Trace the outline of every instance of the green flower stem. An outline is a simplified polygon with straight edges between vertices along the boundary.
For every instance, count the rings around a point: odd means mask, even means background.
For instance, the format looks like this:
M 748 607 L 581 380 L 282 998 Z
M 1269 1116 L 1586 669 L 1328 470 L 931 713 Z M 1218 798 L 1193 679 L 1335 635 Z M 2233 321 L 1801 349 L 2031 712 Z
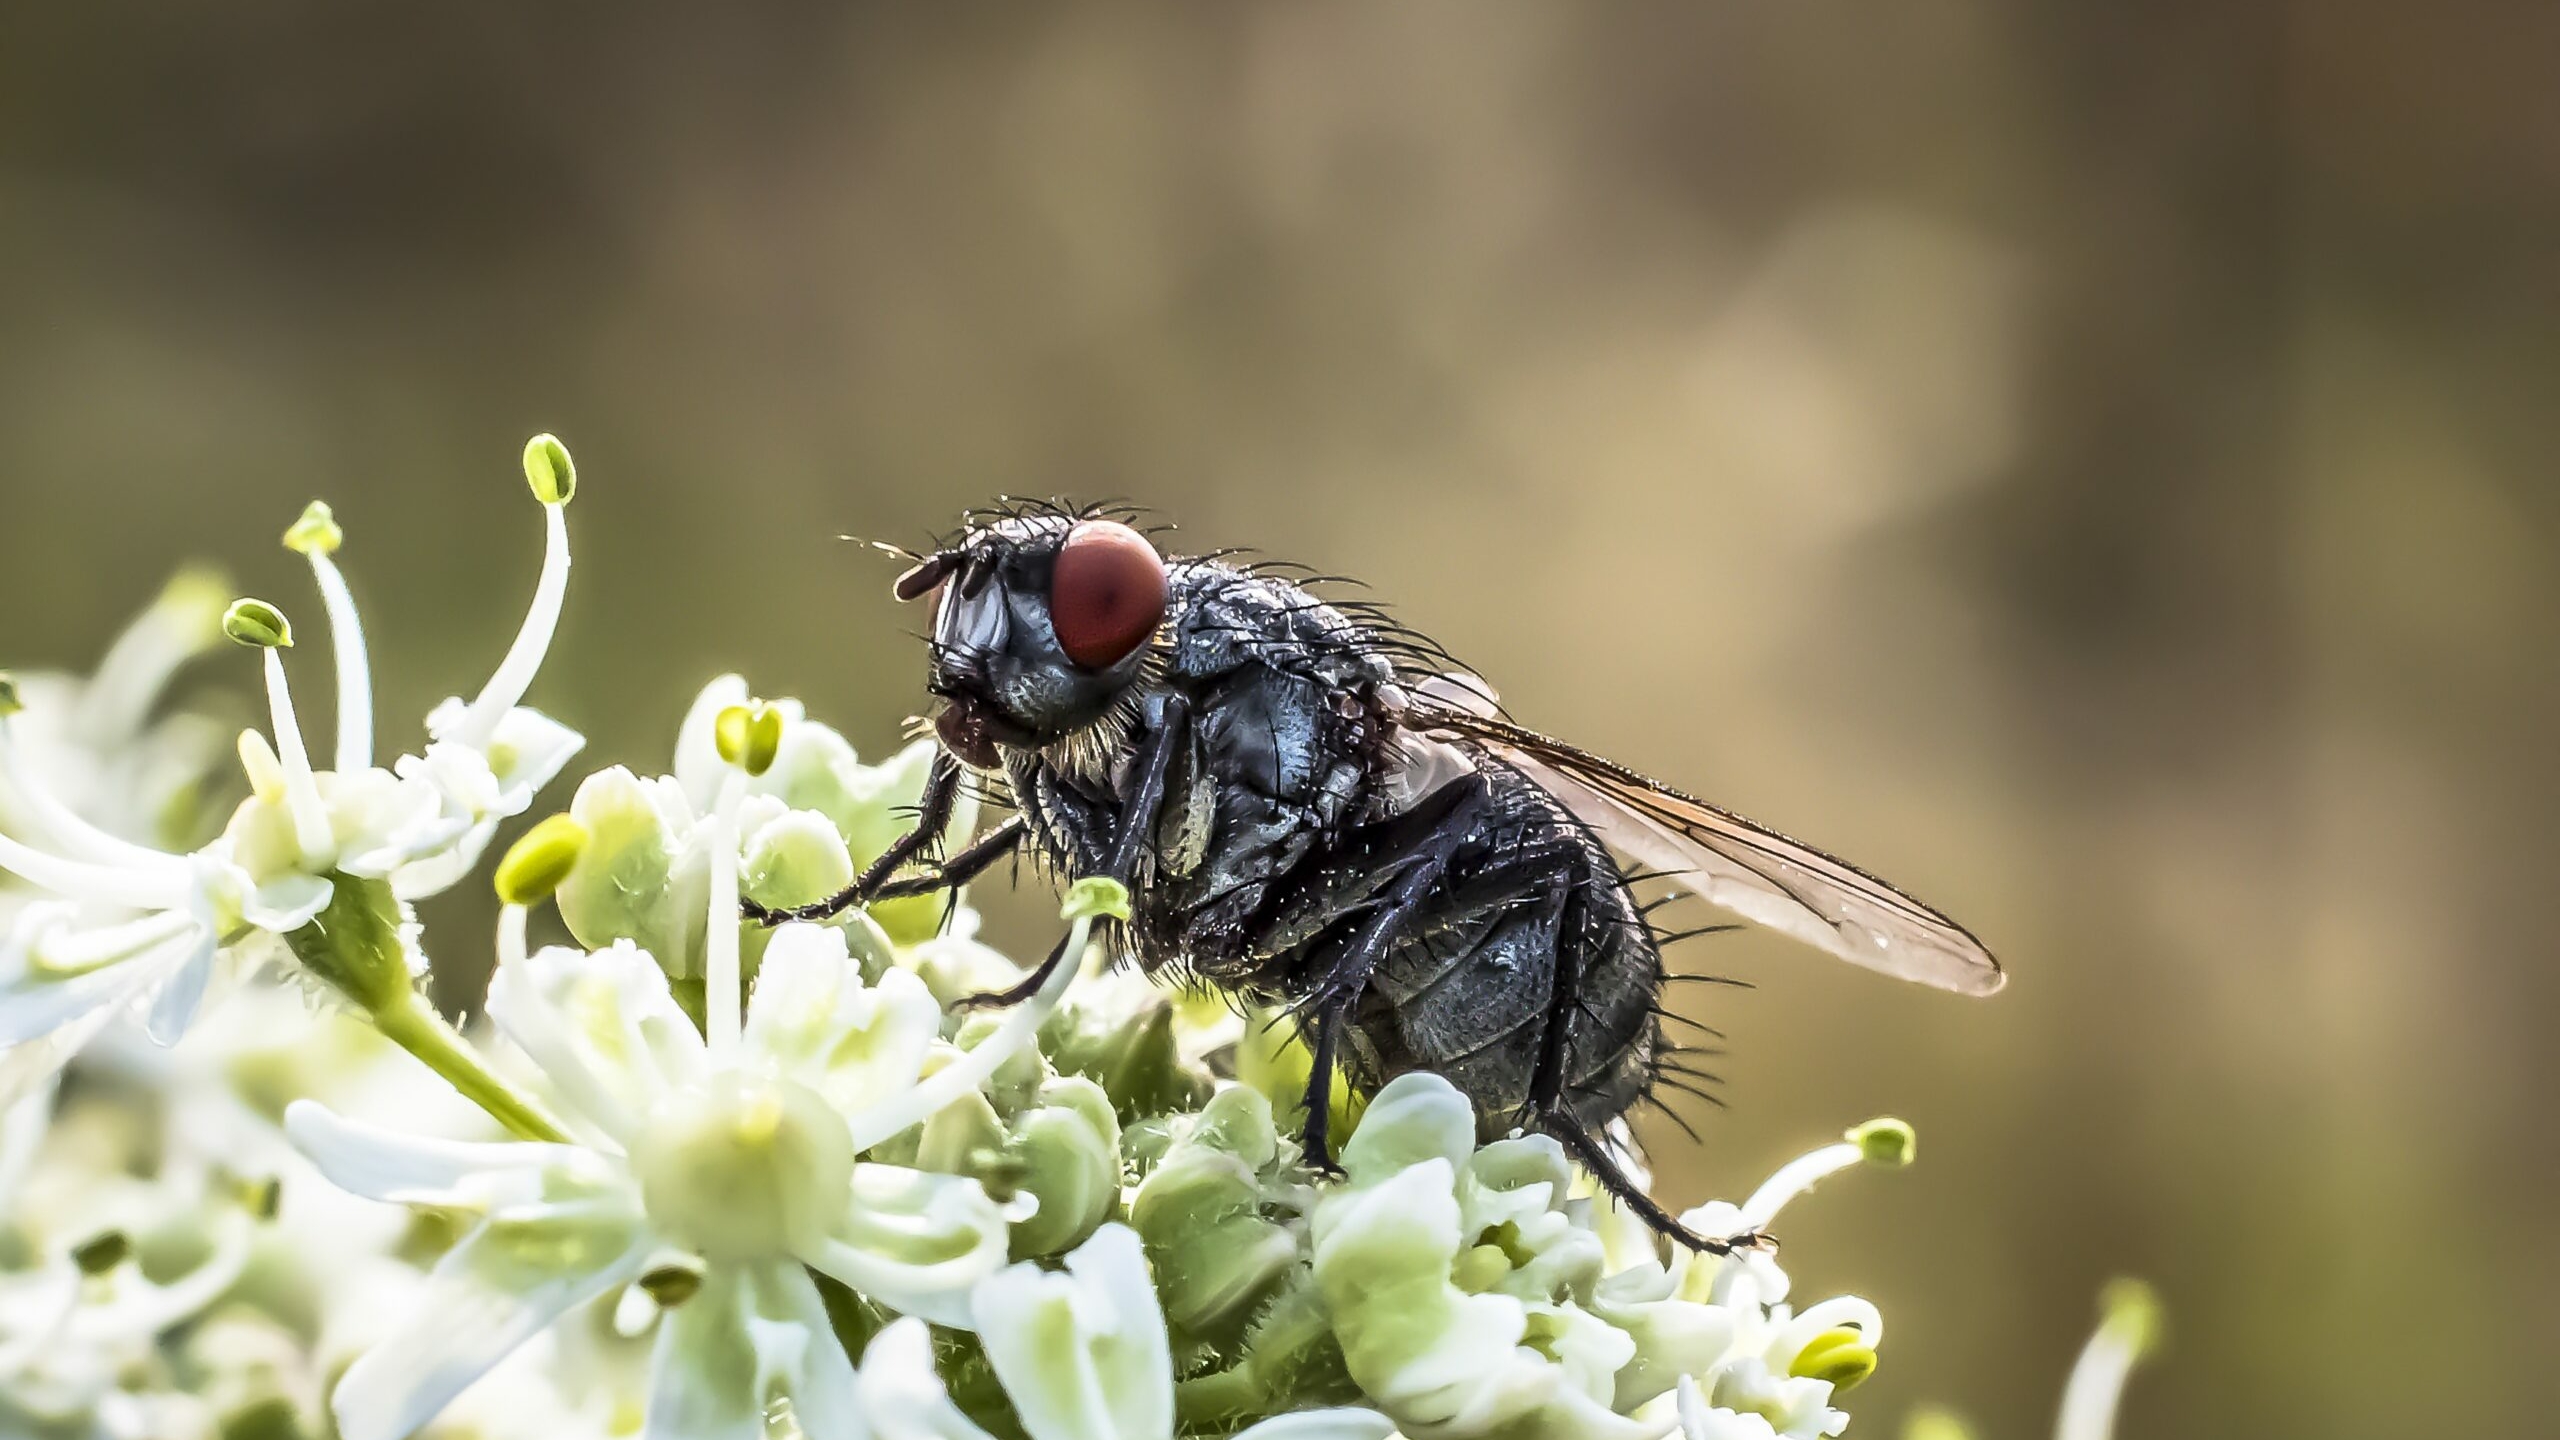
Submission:
M 347 999 L 385 1035 L 523 1139 L 551 1142 L 566 1141 L 566 1132 L 491 1070 L 477 1052 L 415 992 L 401 934 L 401 908 L 387 881 L 333 872 L 331 900 L 318 916 L 285 937 L 288 947 L 307 970 Z
M 490 1069 L 473 1047 L 429 1006 L 413 997 L 373 1012 L 372 1019 L 378 1031 L 435 1072 L 521 1139 L 557 1143 L 570 1138 L 557 1124 Z

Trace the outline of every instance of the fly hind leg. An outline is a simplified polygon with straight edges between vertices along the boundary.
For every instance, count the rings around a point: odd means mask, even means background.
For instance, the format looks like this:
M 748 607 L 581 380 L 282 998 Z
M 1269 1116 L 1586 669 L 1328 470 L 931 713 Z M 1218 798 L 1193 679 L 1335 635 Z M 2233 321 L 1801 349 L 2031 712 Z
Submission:
M 1564 1095 L 1567 1063 L 1567 1044 L 1574 1021 L 1582 1013 L 1581 986 L 1583 960 L 1577 955 L 1559 954 L 1545 1029 L 1524 1108 L 1536 1129 L 1557 1139 L 1592 1176 L 1602 1190 L 1626 1206 L 1654 1232 L 1692 1250 L 1722 1256 L 1740 1249 L 1776 1249 L 1775 1240 L 1756 1229 L 1729 1236 L 1705 1236 L 1691 1230 L 1632 1179 L 1611 1149 L 1567 1106 Z

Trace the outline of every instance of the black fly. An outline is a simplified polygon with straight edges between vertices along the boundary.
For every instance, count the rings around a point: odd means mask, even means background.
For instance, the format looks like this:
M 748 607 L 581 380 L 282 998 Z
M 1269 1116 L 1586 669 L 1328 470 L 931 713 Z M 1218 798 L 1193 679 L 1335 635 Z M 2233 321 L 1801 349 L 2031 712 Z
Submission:
M 1132 894 L 1131 949 L 1149 971 L 1176 969 L 1246 998 L 1291 1006 L 1314 1053 L 1303 1144 L 1310 1164 L 1327 1166 L 1326 1096 L 1337 1063 L 1366 1086 L 1416 1068 L 1439 1072 L 1474 1100 L 1488 1139 L 1520 1125 L 1554 1136 L 1610 1191 L 1672 1239 L 1719 1254 L 1747 1238 L 1693 1235 L 1628 1179 L 1600 1134 L 1656 1085 L 1681 1082 L 1661 1026 L 1662 940 L 1631 891 L 1639 867 L 1731 912 L 1866 967 L 1968 995 L 1993 993 L 2004 975 L 1975 937 L 1925 905 L 1852 866 L 1569 745 L 1513 725 L 1435 648 L 1366 607 L 1326 603 L 1268 569 L 1214 557 L 1164 559 L 1146 536 L 1106 511 L 1021 506 L 974 521 L 898 579 L 900 600 L 940 596 L 929 669 L 940 745 L 915 828 L 837 897 L 792 911 L 749 910 L 769 924 L 961 884 L 1025 841 L 1064 873 L 1117 878 Z M 900 875 L 942 831 L 965 770 L 1002 779 L 1019 812 L 938 863 Z M 1034 993 L 1062 951 L 1017 987 L 976 1002 L 1009 1005 Z

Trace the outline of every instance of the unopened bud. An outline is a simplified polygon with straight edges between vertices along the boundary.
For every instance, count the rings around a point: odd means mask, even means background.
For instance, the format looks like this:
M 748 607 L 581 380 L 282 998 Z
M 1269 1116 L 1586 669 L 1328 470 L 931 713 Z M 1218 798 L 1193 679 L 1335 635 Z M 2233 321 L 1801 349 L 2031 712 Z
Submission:
M 0 672 L 0 719 L 20 713 L 24 708 L 14 677 L 6 672 Z
M 266 602 L 252 598 L 243 598 L 234 601 L 223 614 L 222 627 L 226 636 L 241 645 L 263 649 L 290 648 L 293 643 L 289 623 L 278 608 Z
M 531 906 L 549 897 L 571 873 L 588 843 L 589 834 L 585 826 L 569 814 L 554 814 L 534 826 L 511 846 L 495 869 L 494 886 L 501 903 L 514 906 Z
M 331 509 L 326 503 L 315 500 L 283 535 L 283 542 L 287 548 L 302 554 L 334 554 L 343 542 L 343 532 L 334 519 Z
M 575 466 L 563 443 L 554 435 L 542 433 L 527 441 L 523 454 L 524 473 L 536 498 L 546 505 L 566 505 L 573 496 L 576 484 Z

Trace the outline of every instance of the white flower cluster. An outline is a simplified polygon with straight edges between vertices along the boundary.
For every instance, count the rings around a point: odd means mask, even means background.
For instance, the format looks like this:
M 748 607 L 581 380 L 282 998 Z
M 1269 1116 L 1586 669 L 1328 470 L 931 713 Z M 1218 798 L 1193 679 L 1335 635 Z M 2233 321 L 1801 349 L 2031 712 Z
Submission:
M 285 538 L 310 561 L 332 627 L 339 694 L 333 764 L 317 767 L 297 724 L 284 661 L 292 629 L 276 607 L 173 586 L 89 683 L 28 677 L 0 711 L 0 920 L 0 1435 L 128 1440 L 572 1440 L 576 1437 L 1122 1440 L 1557 1437 L 1801 1440 L 1843 1432 L 1842 1394 L 1876 1368 L 1882 1317 L 1852 1296 L 1796 1308 L 1772 1255 L 1674 1256 L 1582 1182 L 1554 1141 L 1523 1135 L 1480 1146 L 1468 1100 L 1436 1076 L 1407 1075 L 1342 1115 L 1341 1176 L 1309 1173 L 1275 1116 L 1305 1075 L 1284 1029 L 1107 969 L 1094 927 L 1128 913 L 1119 886 L 1080 881 L 1061 908 L 1071 965 L 1012 1011 L 964 1014 L 950 1002 L 1021 978 L 954 896 L 766 931 L 738 920 L 741 896 L 784 907 L 832 893 L 893 843 L 924 781 L 921 742 L 874 766 L 792 702 L 757 702 L 734 676 L 712 682 L 680 726 L 670 775 L 601 770 L 493 866 L 501 913 L 480 1028 L 466 1035 L 433 1008 L 412 901 L 457 883 L 583 742 L 524 704 L 565 596 L 573 467 L 557 440 L 538 436 L 524 457 L 549 544 L 526 625 L 477 695 L 436 707 L 418 753 L 375 765 L 367 656 L 327 509 L 316 504 Z M 225 823 L 188 833 L 220 754 L 201 717 L 150 720 L 162 683 L 219 633 L 260 650 L 271 725 L 239 736 L 242 798 Z M 1686 1216 L 1703 1233 L 1755 1230 L 1826 1175 L 1909 1158 L 1909 1129 L 1877 1121 L 1788 1165 L 1749 1199 Z M 547 909 L 572 943 L 529 943 Z

